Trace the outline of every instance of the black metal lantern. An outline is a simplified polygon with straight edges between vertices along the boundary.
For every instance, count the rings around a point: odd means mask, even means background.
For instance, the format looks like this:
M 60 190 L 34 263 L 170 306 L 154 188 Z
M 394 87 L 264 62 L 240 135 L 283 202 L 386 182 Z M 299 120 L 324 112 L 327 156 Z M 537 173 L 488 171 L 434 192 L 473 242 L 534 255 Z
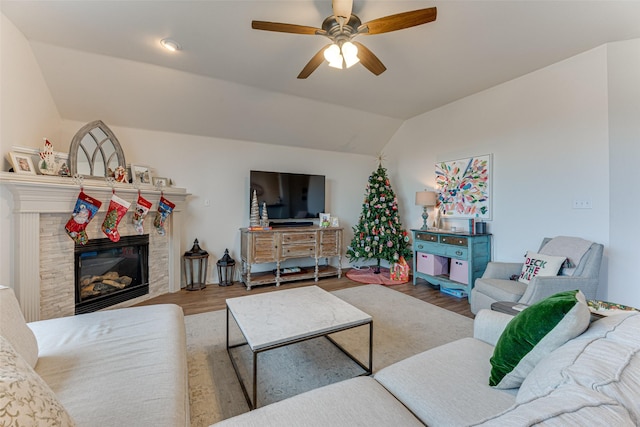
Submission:
M 187 290 L 191 291 L 204 289 L 206 286 L 206 282 L 209 253 L 208 252 L 200 248 L 197 238 L 195 239 L 193 247 L 183 255 L 183 272 Z
M 233 284 L 234 275 L 235 267 L 235 260 L 232 259 L 229 254 L 228 249 L 225 249 L 225 253 L 221 259 L 217 261 L 217 268 L 219 280 L 219 286 L 228 286 Z

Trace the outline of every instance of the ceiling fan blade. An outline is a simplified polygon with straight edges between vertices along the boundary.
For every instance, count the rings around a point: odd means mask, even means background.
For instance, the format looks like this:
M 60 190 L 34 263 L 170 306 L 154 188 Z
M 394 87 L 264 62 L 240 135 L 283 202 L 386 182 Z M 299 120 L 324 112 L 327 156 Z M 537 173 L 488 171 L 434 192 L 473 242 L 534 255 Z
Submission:
M 288 33 L 298 34 L 315 35 L 322 35 L 326 33 L 325 31 L 319 28 L 312 27 L 292 24 L 280 23 L 261 21 L 257 21 L 253 20 L 252 23 L 252 29 Z
M 375 54 L 361 43 L 355 41 L 351 42 L 356 45 L 358 49 L 358 53 L 357 55 L 363 65 L 370 71 L 377 76 L 384 72 L 386 68 L 383 63 L 379 60 Z
M 437 8 L 435 7 L 400 13 L 372 20 L 361 25 L 358 29 L 358 33 L 371 35 L 384 33 L 404 29 L 434 21 L 437 15 Z
M 352 13 L 353 4 L 353 0 L 332 0 L 332 4 L 333 12 L 334 16 L 339 17 L 343 17 L 348 20 Z
M 311 73 L 315 71 L 318 67 L 324 60 L 324 50 L 331 45 L 326 45 L 316 53 L 306 65 L 297 77 L 299 79 L 306 79 Z

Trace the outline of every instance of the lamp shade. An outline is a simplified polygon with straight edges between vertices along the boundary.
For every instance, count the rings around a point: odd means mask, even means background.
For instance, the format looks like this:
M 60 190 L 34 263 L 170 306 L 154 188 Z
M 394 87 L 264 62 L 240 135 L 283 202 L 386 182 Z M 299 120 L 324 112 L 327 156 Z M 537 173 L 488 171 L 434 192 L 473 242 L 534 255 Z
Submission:
M 432 191 L 421 191 L 416 193 L 415 204 L 419 206 L 435 206 L 437 199 L 437 193 Z

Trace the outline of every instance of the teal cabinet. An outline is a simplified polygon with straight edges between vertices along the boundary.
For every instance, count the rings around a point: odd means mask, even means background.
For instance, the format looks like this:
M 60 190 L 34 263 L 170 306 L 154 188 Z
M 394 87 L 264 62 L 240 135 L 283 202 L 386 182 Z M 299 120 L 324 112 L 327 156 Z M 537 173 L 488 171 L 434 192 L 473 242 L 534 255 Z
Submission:
M 415 285 L 418 278 L 422 278 L 430 283 L 446 288 L 464 290 L 467 294 L 467 298 L 471 299 L 471 290 L 476 278 L 481 277 L 485 270 L 488 263 L 491 259 L 491 234 L 469 234 L 413 229 L 413 284 Z M 446 258 L 449 265 L 448 271 L 438 274 L 429 274 L 428 269 L 421 267 L 422 271 L 418 271 L 418 260 L 422 258 L 420 254 L 429 254 Z

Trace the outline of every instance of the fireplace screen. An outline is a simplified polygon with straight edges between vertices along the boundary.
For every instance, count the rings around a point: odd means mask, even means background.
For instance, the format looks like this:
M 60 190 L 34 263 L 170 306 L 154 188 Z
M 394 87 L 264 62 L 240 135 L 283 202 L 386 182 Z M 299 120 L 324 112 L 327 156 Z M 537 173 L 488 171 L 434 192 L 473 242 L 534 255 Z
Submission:
M 91 240 L 85 245 L 76 245 L 75 251 L 76 301 L 76 314 L 91 312 L 149 293 L 148 275 L 148 259 L 149 235 L 141 236 L 124 236 L 117 242 L 113 242 L 109 239 L 99 239 Z

